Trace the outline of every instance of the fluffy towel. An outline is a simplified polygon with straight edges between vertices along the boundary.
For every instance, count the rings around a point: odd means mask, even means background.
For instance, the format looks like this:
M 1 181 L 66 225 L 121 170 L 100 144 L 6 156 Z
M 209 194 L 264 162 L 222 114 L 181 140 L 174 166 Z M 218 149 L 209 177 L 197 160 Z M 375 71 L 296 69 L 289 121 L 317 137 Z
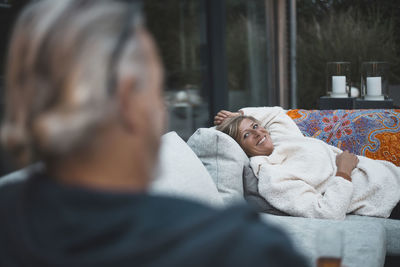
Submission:
M 281 107 L 263 107 L 261 108 L 246 108 L 242 109 L 245 115 L 249 115 L 259 119 L 269 132 L 274 146 L 274 152 L 269 156 L 258 156 L 250 158 L 251 166 L 259 180 L 258 185 L 260 194 L 272 205 L 278 209 L 294 216 L 334 219 L 344 219 L 347 213 L 362 215 L 382 217 L 388 217 L 400 198 L 400 168 L 387 161 L 374 160 L 358 155 L 359 161 L 357 168 L 351 173 L 352 183 L 341 177 L 335 175 L 337 170 L 336 157 L 342 151 L 317 139 L 303 136 L 297 126 Z

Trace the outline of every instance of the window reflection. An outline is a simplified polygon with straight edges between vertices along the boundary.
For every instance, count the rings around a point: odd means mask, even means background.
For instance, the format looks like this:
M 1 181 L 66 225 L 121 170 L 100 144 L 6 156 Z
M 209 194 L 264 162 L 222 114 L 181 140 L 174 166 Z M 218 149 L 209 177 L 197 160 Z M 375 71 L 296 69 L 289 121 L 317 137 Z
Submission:
M 192 134 L 195 128 L 208 126 L 208 107 L 202 86 L 204 63 L 201 57 L 201 49 L 202 43 L 201 36 L 201 1 L 195 0 L 170 0 L 166 1 L 152 0 L 147 0 L 145 3 L 145 10 L 148 21 L 148 27 L 155 37 L 158 44 L 165 67 L 165 96 L 170 116 L 169 123 L 169 130 L 176 130 L 180 136 L 186 139 Z
M 247 1 L 245 0 L 226 0 L 226 6 L 227 12 L 226 40 L 228 68 L 229 109 L 236 110 L 245 106 L 263 106 L 268 104 L 268 88 L 267 84 L 268 78 L 267 51 L 268 45 L 267 40 L 266 1 L 262 0 Z

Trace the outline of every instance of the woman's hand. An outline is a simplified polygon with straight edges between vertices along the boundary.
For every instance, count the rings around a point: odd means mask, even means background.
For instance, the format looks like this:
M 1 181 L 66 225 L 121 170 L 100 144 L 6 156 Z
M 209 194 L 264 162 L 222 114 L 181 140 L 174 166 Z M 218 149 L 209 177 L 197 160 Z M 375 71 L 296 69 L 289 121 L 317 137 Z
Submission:
M 214 118 L 214 125 L 219 125 L 227 118 L 242 115 L 242 113 L 240 112 L 232 112 L 224 110 L 220 110 Z
M 344 151 L 344 152 L 338 155 L 337 155 L 336 159 L 337 171 L 337 175 L 342 177 L 347 180 L 351 181 L 351 173 L 356 167 L 359 161 L 358 157 L 354 154 L 347 151 Z

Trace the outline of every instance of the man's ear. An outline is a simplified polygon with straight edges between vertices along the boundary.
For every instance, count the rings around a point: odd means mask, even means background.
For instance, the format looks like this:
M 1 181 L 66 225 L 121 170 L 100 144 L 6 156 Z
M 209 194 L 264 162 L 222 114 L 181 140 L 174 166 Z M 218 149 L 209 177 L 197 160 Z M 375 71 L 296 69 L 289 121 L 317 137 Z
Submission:
M 136 92 L 135 93 L 136 79 L 132 76 L 124 77 L 119 81 L 117 93 L 120 117 L 123 128 L 132 133 L 135 132 L 138 123 L 138 119 L 140 119 L 141 107 L 140 102 L 141 94 Z

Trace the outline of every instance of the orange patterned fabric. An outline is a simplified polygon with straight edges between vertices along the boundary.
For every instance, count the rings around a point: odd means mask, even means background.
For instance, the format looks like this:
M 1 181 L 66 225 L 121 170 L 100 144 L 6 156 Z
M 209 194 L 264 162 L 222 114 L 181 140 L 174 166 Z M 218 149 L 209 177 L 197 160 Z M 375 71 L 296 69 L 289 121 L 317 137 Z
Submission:
M 305 136 L 317 138 L 326 142 L 343 150 L 347 150 L 358 155 L 362 155 L 373 159 L 386 160 L 391 162 L 400 167 L 400 110 L 377 109 L 373 110 L 307 110 L 297 109 L 286 112 L 295 122 Z
M 376 137 L 380 142 L 380 149 L 379 149 L 375 152 L 374 152 L 367 150 L 365 152 L 365 156 L 366 156 L 373 159 L 377 159 L 390 161 L 397 165 L 398 166 L 400 166 L 400 157 L 399 159 L 400 153 L 400 137 L 399 133 L 388 133 L 390 132 L 386 133 L 377 134 Z
M 291 110 L 287 111 L 287 115 L 293 119 L 293 120 L 303 117 L 301 116 L 303 115 L 298 112 L 299 110 L 297 109 L 293 109 L 295 110 Z

